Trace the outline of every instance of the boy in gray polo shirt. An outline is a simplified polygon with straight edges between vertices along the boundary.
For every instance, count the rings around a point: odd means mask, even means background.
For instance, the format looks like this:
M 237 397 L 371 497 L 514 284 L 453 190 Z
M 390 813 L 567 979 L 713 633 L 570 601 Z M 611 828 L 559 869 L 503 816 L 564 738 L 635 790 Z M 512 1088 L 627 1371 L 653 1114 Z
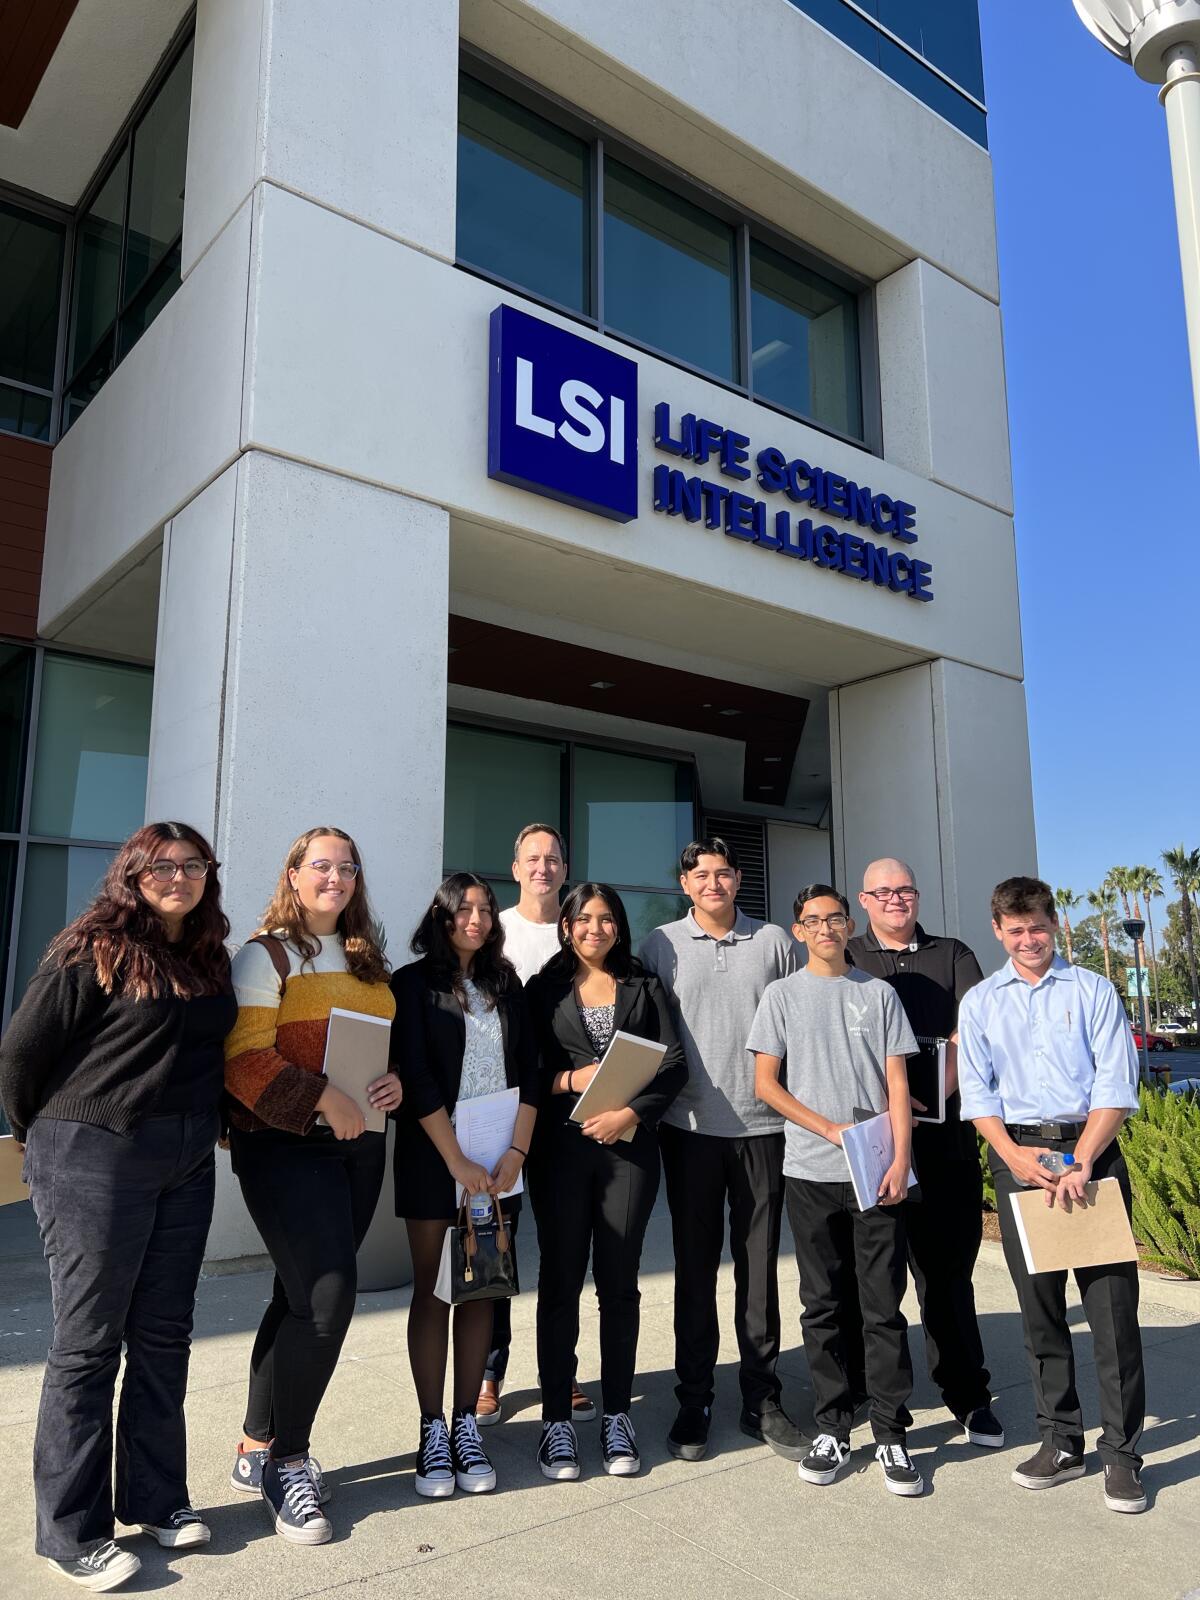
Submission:
M 661 1120 L 659 1132 L 675 1248 L 675 1358 L 679 1412 L 668 1436 L 668 1449 L 680 1459 L 699 1460 L 706 1452 L 719 1344 L 716 1281 L 724 1244 L 726 1204 L 735 1282 L 735 1325 L 740 1357 L 741 1430 L 795 1461 L 804 1454 L 804 1438 L 782 1409 L 776 1366 L 780 1344 L 777 1260 L 782 1211 L 783 1118 L 759 1102 L 744 1044 L 760 998 L 769 984 L 795 969 L 794 945 L 782 929 L 749 918 L 735 904 L 741 877 L 735 850 L 722 839 L 714 838 L 690 842 L 679 859 L 680 885 L 693 903 L 687 917 L 652 931 L 640 949 L 641 961 L 664 985 L 687 1060 L 688 1081 Z
M 916 1041 L 894 988 L 848 964 L 844 950 L 853 927 L 846 898 L 829 885 L 814 883 L 797 894 L 793 935 L 808 947 L 808 966 L 767 988 L 750 1031 L 746 1049 L 755 1053 L 757 1095 L 787 1120 L 784 1166 L 786 1197 L 798 1264 L 803 1342 L 814 1388 L 815 1443 L 797 1467 L 802 1481 L 830 1484 L 848 1458 L 853 1411 L 844 1308 L 847 1288 L 856 1282 L 862 1313 L 871 1424 L 887 1490 L 906 1497 L 920 1494 L 924 1485 L 905 1448 L 913 1370 L 901 1306 L 907 1267 L 902 1208 L 910 1173 L 911 1123 L 906 1057 L 916 1051 Z M 890 1116 L 896 1156 L 881 1185 L 877 1204 L 860 1211 L 841 1147 L 841 1133 L 856 1121 L 886 1111 Z M 786 1087 L 780 1076 L 786 1059 Z

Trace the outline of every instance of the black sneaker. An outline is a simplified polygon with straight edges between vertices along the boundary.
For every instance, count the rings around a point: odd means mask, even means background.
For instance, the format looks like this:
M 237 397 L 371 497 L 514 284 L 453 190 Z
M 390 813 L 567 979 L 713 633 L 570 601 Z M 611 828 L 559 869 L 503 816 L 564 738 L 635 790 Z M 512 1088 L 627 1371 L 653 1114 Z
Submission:
M 687 1405 L 682 1405 L 667 1437 L 668 1449 L 674 1457 L 687 1461 L 698 1461 L 706 1455 L 711 1418 L 710 1408 Z
M 776 1453 L 788 1460 L 799 1462 L 806 1455 L 807 1443 L 805 1435 L 787 1415 L 777 1401 L 765 1401 L 757 1413 L 744 1408 L 741 1413 L 739 1425 L 743 1433 L 769 1445 Z
M 619 1476 L 636 1475 L 640 1469 L 640 1456 L 637 1449 L 635 1432 L 629 1414 L 621 1413 L 602 1415 L 602 1462 L 605 1473 Z
M 573 1481 L 580 1477 L 577 1435 L 571 1422 L 543 1422 L 537 1456 L 537 1461 L 543 1476 L 553 1481 Z
M 1083 1477 L 1085 1470 L 1082 1454 L 1074 1454 L 1058 1449 L 1051 1440 L 1045 1440 L 1041 1445 L 1035 1455 L 1019 1465 L 1012 1473 L 1012 1481 L 1025 1488 L 1034 1490 L 1045 1489 L 1059 1483 Z
M 142 1532 L 150 1535 L 164 1548 L 187 1548 L 209 1544 L 211 1537 L 211 1531 L 198 1514 L 190 1507 L 183 1507 L 171 1514 L 164 1523 L 158 1525 L 140 1524 Z
M 269 1458 L 263 1470 L 261 1494 L 276 1531 L 288 1542 L 306 1545 L 314 1545 L 328 1542 L 332 1536 L 332 1527 L 320 1510 L 315 1489 L 305 1455 L 280 1460 Z
M 123 1549 L 112 1540 L 97 1542 L 73 1558 L 60 1561 L 47 1557 L 48 1566 L 53 1570 L 83 1588 L 95 1593 L 111 1591 L 137 1574 L 141 1567 L 140 1559 L 133 1553 Z
M 1147 1499 L 1138 1470 L 1117 1464 L 1105 1464 L 1104 1469 L 1104 1501 L 1107 1508 L 1116 1512 L 1135 1514 L 1144 1511 L 1147 1506 Z
M 838 1439 L 827 1433 L 819 1433 L 805 1456 L 798 1462 L 797 1473 L 801 1480 L 818 1485 L 831 1484 L 851 1454 L 849 1441 Z
M 899 1442 L 877 1445 L 875 1456 L 882 1466 L 887 1490 L 893 1494 L 906 1497 L 919 1496 L 923 1490 L 923 1480 L 920 1473 L 913 1464 L 905 1446 Z
M 262 1472 L 270 1453 L 267 1448 L 258 1448 L 246 1451 L 240 1444 L 230 1478 L 231 1487 L 242 1493 L 258 1495 L 261 1490 Z M 326 1505 L 332 1497 L 319 1461 L 310 1455 L 307 1459 L 308 1469 L 316 1491 L 319 1504 Z
M 1002 1448 L 1005 1442 L 1004 1428 L 989 1405 L 977 1408 L 958 1420 L 965 1432 L 969 1442 L 980 1447 L 997 1449 Z
M 494 1489 L 497 1481 L 495 1470 L 483 1449 L 474 1411 L 454 1412 L 451 1428 L 451 1452 L 457 1486 L 467 1493 L 484 1493 Z
M 420 1440 L 416 1463 L 415 1487 L 418 1494 L 430 1498 L 442 1498 L 452 1496 L 455 1486 L 455 1473 L 451 1452 L 450 1435 L 443 1416 L 423 1416 L 420 1423 Z

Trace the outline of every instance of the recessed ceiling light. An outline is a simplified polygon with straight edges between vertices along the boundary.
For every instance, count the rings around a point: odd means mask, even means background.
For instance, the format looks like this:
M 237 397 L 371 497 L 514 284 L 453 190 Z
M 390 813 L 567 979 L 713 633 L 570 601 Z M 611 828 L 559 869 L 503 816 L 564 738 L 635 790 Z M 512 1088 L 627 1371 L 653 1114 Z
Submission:
M 776 764 L 782 762 L 782 757 L 777 755 L 770 755 L 762 757 L 764 764 Z
M 761 792 L 772 792 L 776 786 L 773 784 L 762 784 L 758 786 L 760 791 Z
M 615 683 L 604 680 L 596 680 L 590 683 L 590 687 L 599 690 L 606 690 L 615 687 Z
M 719 711 L 719 715 L 727 717 L 734 717 L 741 714 L 741 710 L 737 708 L 724 708 Z

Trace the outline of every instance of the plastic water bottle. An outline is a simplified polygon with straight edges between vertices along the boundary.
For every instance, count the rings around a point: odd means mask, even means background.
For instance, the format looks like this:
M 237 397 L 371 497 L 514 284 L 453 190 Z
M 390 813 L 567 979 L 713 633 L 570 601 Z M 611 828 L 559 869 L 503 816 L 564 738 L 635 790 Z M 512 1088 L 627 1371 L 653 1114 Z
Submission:
M 482 1194 L 474 1194 L 470 1197 L 469 1208 L 470 1219 L 475 1223 L 488 1222 L 492 1217 L 492 1197 L 486 1192 Z
M 1059 1176 L 1068 1171 L 1075 1165 L 1075 1158 L 1073 1154 L 1060 1152 L 1046 1152 L 1037 1157 L 1038 1164 L 1042 1166 L 1048 1173 Z

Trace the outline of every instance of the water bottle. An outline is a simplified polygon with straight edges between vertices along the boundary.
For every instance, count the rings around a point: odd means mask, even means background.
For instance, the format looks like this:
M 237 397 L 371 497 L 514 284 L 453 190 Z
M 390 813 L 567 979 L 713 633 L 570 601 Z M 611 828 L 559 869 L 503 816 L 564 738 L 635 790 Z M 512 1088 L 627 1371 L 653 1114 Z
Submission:
M 1049 1173 L 1056 1176 L 1060 1176 L 1071 1169 L 1075 1164 L 1075 1158 L 1073 1154 L 1053 1151 L 1040 1154 L 1037 1158 L 1038 1164 Z
M 469 1212 L 472 1222 L 478 1224 L 490 1221 L 492 1217 L 492 1197 L 486 1193 L 470 1195 Z

